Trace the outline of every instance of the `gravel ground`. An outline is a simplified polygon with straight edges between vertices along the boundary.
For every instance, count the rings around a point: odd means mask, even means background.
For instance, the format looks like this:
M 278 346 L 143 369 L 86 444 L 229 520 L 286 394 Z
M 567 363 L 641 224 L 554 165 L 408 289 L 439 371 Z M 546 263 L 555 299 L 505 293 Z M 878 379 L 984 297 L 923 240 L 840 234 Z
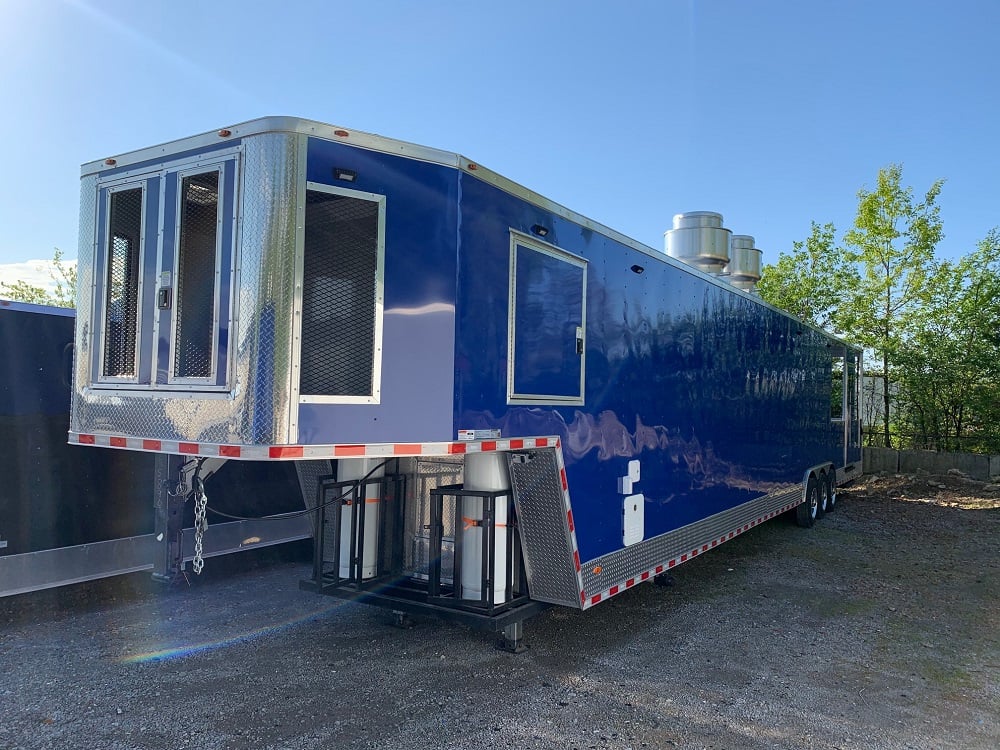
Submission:
M 383 611 L 301 592 L 296 583 L 310 574 L 301 547 L 209 560 L 201 578 L 164 591 L 142 574 L 0 600 L 0 748 L 581 748 L 1000 748 L 1000 488 L 954 477 L 871 477 L 841 491 L 838 509 L 807 531 L 778 518 L 677 569 L 673 587 L 639 586 L 585 613 L 551 608 L 525 626 L 529 650 L 519 656 L 494 650 L 492 635 L 427 620 L 407 631 L 391 627 Z

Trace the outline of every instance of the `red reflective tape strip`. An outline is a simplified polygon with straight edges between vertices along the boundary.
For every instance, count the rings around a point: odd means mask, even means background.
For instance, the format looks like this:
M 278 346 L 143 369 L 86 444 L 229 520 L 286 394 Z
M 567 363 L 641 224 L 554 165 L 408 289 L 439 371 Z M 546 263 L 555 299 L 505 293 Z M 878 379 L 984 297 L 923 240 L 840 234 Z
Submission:
M 567 516 L 569 529 L 571 532 L 575 532 L 575 528 L 572 511 L 568 509 Z
M 466 445 L 463 443 L 452 443 L 449 447 L 448 452 L 452 454 L 466 454 Z
M 126 438 L 113 436 L 109 440 L 109 444 L 113 447 L 126 447 L 127 443 Z
M 635 582 L 634 578 L 626 580 L 626 588 L 630 588 L 630 587 L 634 586 Z
M 86 434 L 79 434 L 78 437 L 78 442 L 81 444 L 87 444 L 92 445 L 96 444 L 96 438 L 94 435 Z
M 158 451 L 162 450 L 162 446 L 161 441 L 157 440 L 148 440 L 144 439 L 142 442 L 142 446 L 143 450 Z
M 609 593 L 610 596 L 616 595 L 619 591 L 620 590 L 619 586 L 614 586 L 610 588 Z
M 535 447 L 548 447 L 548 440 L 544 438 L 538 438 L 534 440 L 535 444 Z
M 394 444 L 393 449 L 395 455 L 411 455 L 415 454 L 419 455 L 423 452 L 421 444 Z
M 241 456 L 242 451 L 240 446 L 222 445 L 219 448 L 219 456 L 232 457 L 237 458 Z
M 483 452 L 496 451 L 497 449 L 497 443 L 494 441 L 486 441 L 481 444 L 481 449 Z
M 586 592 L 581 590 L 580 594 L 581 598 L 581 605 L 585 605 L 586 601 Z
M 565 468 L 560 468 L 560 477 L 562 484 L 562 488 L 564 491 L 568 489 L 568 484 L 566 475 Z
M 269 458 L 275 459 L 290 458 L 301 458 L 304 454 L 304 450 L 302 446 L 271 446 L 269 449 Z
M 366 447 L 363 445 L 339 445 L 334 447 L 334 456 L 363 456 L 366 452 Z
M 510 449 L 519 449 L 523 448 L 524 441 L 521 439 L 510 440 Z
M 706 544 L 702 546 L 701 551 L 703 552 L 708 550 L 710 545 Z
M 646 571 L 641 574 L 641 580 L 643 581 L 647 580 L 650 576 L 650 572 Z
M 199 454 L 199 445 L 196 443 L 191 443 L 179 442 L 178 445 L 178 449 L 180 453 L 187 454 Z
M 591 604 L 595 604 L 600 602 L 602 598 L 602 594 L 598 594 L 591 597 Z
M 574 550 L 573 556 L 576 570 L 579 572 L 581 569 L 581 565 L 580 558 L 578 550 Z
M 662 565 L 658 565 L 655 570 L 655 574 L 658 574 L 662 572 L 664 568 Z

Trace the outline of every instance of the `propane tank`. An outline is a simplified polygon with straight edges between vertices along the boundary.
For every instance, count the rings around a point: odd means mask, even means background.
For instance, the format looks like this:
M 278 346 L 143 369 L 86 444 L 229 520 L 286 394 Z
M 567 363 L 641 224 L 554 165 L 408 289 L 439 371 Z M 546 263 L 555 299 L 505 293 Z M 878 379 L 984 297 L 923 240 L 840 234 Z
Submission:
M 484 499 L 480 497 L 463 497 L 460 523 L 462 551 L 461 570 L 461 598 L 467 600 L 481 600 L 483 595 L 482 588 L 482 575 L 485 533 L 475 522 L 483 520 Z M 464 489 L 480 491 L 509 491 L 510 485 L 505 453 L 500 452 L 466 454 L 464 472 Z M 505 602 L 506 591 L 508 498 L 502 497 L 497 500 L 494 512 L 494 533 L 495 545 L 492 584 L 494 605 Z
M 363 552 L 357 573 L 362 580 L 372 578 L 376 575 L 378 554 L 378 529 L 380 497 L 380 485 L 376 483 L 362 485 L 359 489 L 358 503 L 365 503 L 365 515 L 363 528 L 360 524 L 357 532 L 359 543 L 363 541 Z M 338 466 L 338 481 L 360 480 L 371 472 L 370 480 L 384 477 L 384 465 L 372 470 L 381 461 L 371 458 L 351 458 L 340 460 Z M 352 515 L 357 508 L 352 504 L 343 504 L 341 509 L 340 548 L 340 577 L 345 578 L 349 576 L 350 562 Z

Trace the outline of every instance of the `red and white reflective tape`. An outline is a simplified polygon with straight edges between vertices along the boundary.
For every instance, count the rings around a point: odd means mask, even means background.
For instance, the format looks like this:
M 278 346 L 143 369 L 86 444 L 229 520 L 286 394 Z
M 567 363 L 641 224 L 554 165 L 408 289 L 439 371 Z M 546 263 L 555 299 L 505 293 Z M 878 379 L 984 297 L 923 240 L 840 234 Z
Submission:
M 435 456 L 537 448 L 560 447 L 558 436 L 446 442 L 308 445 L 235 445 L 149 439 L 100 434 L 69 432 L 70 444 L 88 445 L 138 451 L 247 460 L 308 460 L 356 457 L 373 458 L 416 456 Z
M 683 553 L 633 577 L 616 583 L 600 593 L 588 595 L 581 590 L 582 609 L 587 609 L 615 595 L 632 587 L 694 558 L 730 540 L 743 533 L 796 507 L 800 503 L 796 502 L 784 506 L 776 510 L 759 517 L 718 537 L 714 537 L 692 548 L 690 552 Z

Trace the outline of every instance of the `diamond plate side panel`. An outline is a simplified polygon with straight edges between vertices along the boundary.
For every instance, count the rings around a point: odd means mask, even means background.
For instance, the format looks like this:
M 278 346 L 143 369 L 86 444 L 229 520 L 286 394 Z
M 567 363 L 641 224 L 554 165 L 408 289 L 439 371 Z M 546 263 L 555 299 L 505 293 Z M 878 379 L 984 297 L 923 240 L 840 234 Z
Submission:
M 671 559 L 685 555 L 722 536 L 802 498 L 802 485 L 792 485 L 663 535 L 638 543 L 601 557 L 585 562 L 582 570 L 584 590 L 588 596 L 604 591 L 610 587 L 640 575 Z M 601 570 L 599 574 L 594 573 L 595 568 Z
M 579 580 L 575 570 L 574 551 L 563 494 L 559 468 L 554 450 L 510 452 L 508 459 L 530 597 L 535 600 L 579 608 L 580 604 Z
M 297 476 L 305 507 L 311 510 L 316 507 L 316 494 L 320 478 L 334 474 L 332 461 L 326 460 L 304 461 L 295 461 Z
M 232 355 L 232 392 L 207 396 L 197 392 L 89 390 L 89 362 L 91 357 L 94 269 L 97 211 L 97 176 L 83 178 L 81 189 L 77 342 L 72 424 L 74 431 L 104 433 L 172 441 L 253 445 L 287 444 L 290 440 L 291 406 L 291 348 L 295 284 L 296 212 L 299 181 L 299 138 L 291 134 L 266 134 L 244 140 L 242 182 L 238 189 L 237 209 L 240 219 L 236 254 L 238 267 L 235 292 Z
M 90 357 L 94 278 L 94 259 L 96 236 L 97 192 L 97 178 L 95 174 L 81 180 L 79 216 L 78 261 L 77 267 L 78 271 L 76 296 L 77 302 L 74 355 L 74 385 L 71 396 L 70 429 L 78 432 L 86 426 L 80 416 L 82 390 L 87 382 Z
M 246 140 L 240 251 L 241 264 L 236 316 L 239 333 L 234 354 L 236 383 L 245 387 L 239 395 L 237 435 L 244 444 L 286 443 L 290 441 L 291 375 L 293 316 L 295 293 L 295 267 L 297 198 L 299 183 L 299 138 L 290 134 L 268 134 Z

